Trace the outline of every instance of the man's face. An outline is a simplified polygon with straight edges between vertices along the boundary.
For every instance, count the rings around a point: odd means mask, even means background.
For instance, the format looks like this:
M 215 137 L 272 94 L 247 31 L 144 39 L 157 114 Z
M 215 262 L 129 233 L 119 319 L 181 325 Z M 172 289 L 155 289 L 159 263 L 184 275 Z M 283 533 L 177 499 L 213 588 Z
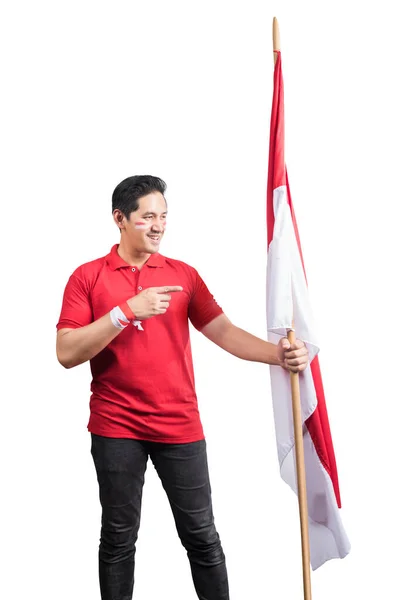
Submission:
M 144 196 L 139 199 L 139 206 L 137 210 L 129 214 L 129 219 L 124 218 L 124 229 L 125 235 L 134 249 L 140 252 L 152 254 L 158 252 L 161 240 L 164 234 L 166 223 L 167 209 L 165 200 L 163 196 L 160 192 L 156 191 Z

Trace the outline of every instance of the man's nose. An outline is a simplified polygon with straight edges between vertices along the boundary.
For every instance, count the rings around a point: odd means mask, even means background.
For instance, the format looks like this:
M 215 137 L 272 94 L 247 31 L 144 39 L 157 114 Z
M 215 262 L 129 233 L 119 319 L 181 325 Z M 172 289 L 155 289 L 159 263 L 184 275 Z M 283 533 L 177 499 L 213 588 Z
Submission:
M 163 231 L 163 225 L 161 219 L 156 219 L 155 221 L 154 219 L 152 226 L 152 230 L 159 232 Z

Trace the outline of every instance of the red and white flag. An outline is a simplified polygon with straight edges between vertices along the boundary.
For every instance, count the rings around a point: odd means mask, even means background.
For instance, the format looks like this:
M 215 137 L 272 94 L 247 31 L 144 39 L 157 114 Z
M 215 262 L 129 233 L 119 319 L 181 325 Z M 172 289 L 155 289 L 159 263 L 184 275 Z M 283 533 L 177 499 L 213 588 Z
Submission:
M 308 295 L 307 284 L 299 236 L 290 194 L 284 155 L 284 103 L 281 55 L 278 51 L 274 74 L 274 88 L 271 121 L 267 199 L 268 258 L 267 293 L 267 315 L 268 339 L 275 343 L 291 329 L 294 321 L 296 337 L 306 342 L 310 357 L 310 366 L 299 375 L 300 386 L 307 493 L 311 565 L 314 570 L 330 559 L 346 557 L 350 549 L 350 544 L 339 515 L 340 497 L 337 470 L 329 424 L 320 369 L 317 355 L 319 351 Z M 297 495 L 297 485 L 290 375 L 280 367 L 272 366 L 270 370 L 277 445 L 281 476 Z

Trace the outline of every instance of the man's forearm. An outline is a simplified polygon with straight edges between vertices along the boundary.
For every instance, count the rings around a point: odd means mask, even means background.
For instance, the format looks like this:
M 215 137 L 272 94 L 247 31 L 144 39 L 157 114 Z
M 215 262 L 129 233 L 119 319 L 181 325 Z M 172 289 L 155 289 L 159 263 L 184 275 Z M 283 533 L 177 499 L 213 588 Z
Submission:
M 94 322 L 83 327 L 66 331 L 60 330 L 57 337 L 57 356 L 60 363 L 66 368 L 71 368 L 87 361 L 91 359 L 107 346 L 112 340 L 120 334 L 122 330 L 115 327 L 112 322 L 109 313 Z
M 232 324 L 229 325 L 217 339 L 213 340 L 215 343 L 228 352 L 242 359 L 250 361 L 260 362 L 272 365 L 281 365 L 280 361 L 278 357 L 278 352 L 277 345 L 259 338 L 246 331 L 239 328 Z

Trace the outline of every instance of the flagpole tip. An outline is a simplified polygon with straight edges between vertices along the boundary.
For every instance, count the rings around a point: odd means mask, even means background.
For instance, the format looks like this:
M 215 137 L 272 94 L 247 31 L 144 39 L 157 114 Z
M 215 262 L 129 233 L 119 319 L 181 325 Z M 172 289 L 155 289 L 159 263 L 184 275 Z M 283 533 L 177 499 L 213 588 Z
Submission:
M 281 49 L 280 38 L 280 34 L 278 21 L 276 17 L 274 17 L 273 20 L 273 42 L 274 58 L 274 62 L 276 62 L 276 60 L 277 56 L 275 51 L 280 51 Z

